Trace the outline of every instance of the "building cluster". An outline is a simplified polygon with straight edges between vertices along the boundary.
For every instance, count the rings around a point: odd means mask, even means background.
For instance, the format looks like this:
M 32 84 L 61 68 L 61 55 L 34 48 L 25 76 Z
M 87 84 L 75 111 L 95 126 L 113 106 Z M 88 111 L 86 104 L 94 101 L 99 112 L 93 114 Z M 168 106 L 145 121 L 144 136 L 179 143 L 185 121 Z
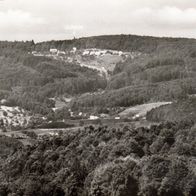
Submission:
M 62 56 L 66 55 L 66 52 L 64 51 L 59 50 L 55 49 L 51 49 L 47 52 L 44 52 L 32 51 L 32 54 L 35 56 Z
M 124 54 L 122 51 L 108 50 L 104 50 L 93 48 L 89 49 L 85 49 L 82 54 L 84 56 L 103 56 L 108 54 L 112 55 L 116 55 L 121 56 Z
M 35 56 L 60 56 L 71 55 L 78 53 L 76 54 L 81 54 L 83 56 L 99 56 L 110 55 L 123 56 L 127 57 L 131 55 L 130 54 L 129 52 L 124 52 L 115 50 L 99 49 L 95 48 L 91 48 L 87 49 L 79 50 L 75 47 L 73 47 L 72 50 L 71 50 L 67 52 L 59 50 L 55 48 L 51 48 L 50 50 L 46 52 L 46 51 L 44 52 L 32 51 L 32 54 Z

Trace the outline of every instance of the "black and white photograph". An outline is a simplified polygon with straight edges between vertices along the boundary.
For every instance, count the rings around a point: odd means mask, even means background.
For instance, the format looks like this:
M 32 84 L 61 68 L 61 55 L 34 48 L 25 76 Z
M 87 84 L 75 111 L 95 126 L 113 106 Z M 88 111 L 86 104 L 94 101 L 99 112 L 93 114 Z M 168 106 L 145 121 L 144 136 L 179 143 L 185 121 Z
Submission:
M 196 196 L 196 0 L 0 0 L 0 196 Z

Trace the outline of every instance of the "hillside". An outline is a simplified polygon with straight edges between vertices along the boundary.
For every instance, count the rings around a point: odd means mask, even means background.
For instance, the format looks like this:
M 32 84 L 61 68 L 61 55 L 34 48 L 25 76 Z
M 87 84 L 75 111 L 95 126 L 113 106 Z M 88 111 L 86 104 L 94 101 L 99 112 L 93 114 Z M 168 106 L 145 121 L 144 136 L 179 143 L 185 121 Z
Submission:
M 6 99 L 6 106 L 19 106 L 34 113 L 39 113 L 50 117 L 54 116 L 53 109 L 56 105 L 55 100 L 64 99 L 71 96 L 71 102 L 63 104 L 68 109 L 79 112 L 96 112 L 122 107 L 130 107 L 135 105 L 162 101 L 170 102 L 185 98 L 196 93 L 196 40 L 192 39 L 178 38 L 161 38 L 131 35 L 113 35 L 111 36 L 103 36 L 91 37 L 69 40 L 53 41 L 37 43 L 32 42 L 0 42 L 0 99 Z M 102 92 L 101 94 L 95 92 Z
M 13 138 L 0 137 L 1 152 L 0 155 L 0 181 L 0 195 L 16 195 L 41 196 L 45 195 L 50 196 L 72 196 L 76 195 L 85 196 L 89 195 L 94 196 L 110 196 L 114 195 L 119 196 L 137 195 L 148 196 L 194 196 L 196 192 L 195 157 L 195 129 L 185 124 L 166 123 L 158 126 L 154 126 L 150 128 L 140 128 L 136 129 L 126 126 L 123 128 L 109 128 L 105 127 L 93 128 L 92 126 L 82 129 L 69 132 L 60 136 L 55 136 L 52 138 L 46 138 L 35 145 L 30 147 L 21 147 L 21 143 L 15 142 L 15 148 L 13 148 Z
M 0 42 L 0 196 L 129 196 L 196 196 L 196 188 L 195 158 L 196 118 L 196 40 L 192 39 L 168 38 L 162 38 L 128 35 L 116 35 L 112 36 L 101 36 L 59 41 L 52 41 L 39 43 L 29 42 Z
M 191 94 L 195 94 L 196 88 L 195 83 L 196 75 L 195 68 L 196 64 L 195 57 L 195 40 L 183 39 L 141 37 L 137 39 L 133 42 L 138 44 L 138 49 L 134 48 L 130 37 L 130 44 L 133 48 L 125 48 L 130 51 L 130 50 L 134 49 L 141 52 L 140 55 L 135 58 L 127 58 L 125 61 L 117 63 L 113 71 L 109 80 L 104 94 L 100 96 L 89 96 L 87 97 L 81 96 L 81 98 L 73 101 L 73 109 L 85 107 L 100 107 L 106 105 L 109 107 L 127 107 L 148 102 L 163 101 L 170 101 L 183 98 Z M 113 43 L 116 43 L 116 38 Z
M 178 122 L 183 121 L 189 121 L 193 123 L 195 123 L 196 121 L 196 98 L 194 97 L 184 100 L 181 100 L 173 103 L 169 105 L 165 105 L 158 108 L 153 109 L 147 113 L 147 119 L 151 121 L 159 122 L 168 121 L 174 121 Z
M 73 95 L 80 94 L 87 92 L 93 92 L 99 89 L 105 88 L 106 83 L 104 78 L 100 76 L 96 70 L 88 69 L 88 68 L 79 66 L 77 63 L 71 62 L 66 62 L 58 60 L 53 59 L 48 57 L 34 56 L 30 54 L 26 50 L 25 46 L 23 50 L 23 45 L 27 45 L 20 43 L 18 47 L 16 43 L 7 43 L 2 42 L 4 43 L 0 43 L 2 51 L 1 55 L 0 66 L 0 99 L 6 99 L 6 106 L 19 106 L 23 108 L 31 111 L 35 113 L 40 113 L 46 115 L 50 113 L 55 103 L 49 98 L 62 95 L 69 96 Z M 12 56 L 12 53 L 15 53 L 15 56 Z
M 157 102 L 153 103 L 150 103 L 139 105 L 134 106 L 126 109 L 118 114 L 123 117 L 127 117 L 132 116 L 133 119 L 142 118 L 146 119 L 145 118 L 147 113 L 153 109 L 158 108 L 160 108 L 160 106 L 171 104 L 171 102 Z

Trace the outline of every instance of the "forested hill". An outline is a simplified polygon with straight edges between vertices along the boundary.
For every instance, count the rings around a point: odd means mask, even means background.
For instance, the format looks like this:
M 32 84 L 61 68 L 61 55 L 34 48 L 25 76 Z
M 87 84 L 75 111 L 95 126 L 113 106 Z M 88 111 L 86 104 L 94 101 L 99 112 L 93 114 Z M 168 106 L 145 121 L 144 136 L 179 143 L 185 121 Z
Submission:
M 60 50 L 72 49 L 73 47 L 77 47 L 78 49 L 91 48 L 109 49 L 116 50 L 131 51 L 150 52 L 154 52 L 161 47 L 172 47 L 175 49 L 189 49 L 196 47 L 196 39 L 180 38 L 173 38 L 144 36 L 132 35 L 104 35 L 102 36 L 95 36 L 76 39 L 68 40 L 55 40 L 43 42 L 35 43 L 32 41 L 20 42 L 16 41 L 14 42 L 0 41 L 0 50 L 7 48 L 27 50 L 43 50 L 41 51 L 47 50 L 51 48 L 56 48 Z
M 146 36 L 128 35 L 104 35 L 102 36 L 98 36 L 82 38 L 70 40 L 51 41 L 38 43 L 33 46 L 35 46 L 34 50 L 46 50 L 50 48 L 56 48 L 60 50 L 72 49 L 73 47 L 77 47 L 78 49 L 91 48 L 110 49 L 114 50 L 131 51 L 138 51 L 147 53 L 154 52 L 160 47 L 164 47 L 176 49 L 184 49 L 182 48 L 189 49 L 186 47 L 190 47 L 191 50 L 191 46 L 196 47 L 196 40 L 194 39 L 180 38 L 162 38 Z
M 110 79 L 107 84 L 106 90 L 103 95 L 82 97 L 73 102 L 73 108 L 81 108 L 82 106 L 95 107 L 100 107 L 103 105 L 107 105 L 107 107 L 128 107 L 133 105 L 156 101 L 168 101 L 185 98 L 189 95 L 196 94 L 196 40 L 192 39 L 178 38 L 160 38 L 140 36 L 124 35 L 117 36 L 106 36 L 87 38 L 85 43 L 89 43 L 93 47 L 108 47 L 114 49 L 129 51 L 136 51 L 141 53 L 137 58 L 128 58 L 123 62 L 117 63 Z M 84 41 L 86 39 L 80 39 Z
M 107 107 L 126 107 L 151 101 L 169 101 L 184 98 L 188 95 L 192 95 L 196 93 L 196 39 L 174 38 L 160 38 L 144 36 L 128 35 L 108 35 L 106 36 L 100 36 L 58 41 L 52 41 L 37 43 L 33 41 L 21 42 L 14 42 L 0 41 L 0 99 L 7 99 L 11 106 L 19 105 L 29 110 L 36 110 L 36 112 L 45 114 L 49 112 L 50 108 L 55 106 L 49 98 L 67 94 L 72 96 L 78 95 L 72 102 L 70 107 L 80 109 L 90 107 L 102 107 L 107 105 Z M 82 56 L 83 49 L 94 48 L 108 50 L 128 52 L 129 56 L 124 60 L 115 64 L 114 70 L 109 73 L 111 78 L 106 82 L 104 78 L 99 75 L 97 71 L 85 67 L 81 67 L 75 59 L 75 56 L 90 60 L 95 58 L 91 56 L 87 57 Z M 54 58 L 32 55 L 33 50 L 44 54 L 50 51 L 50 49 L 55 49 L 65 52 L 68 60 L 71 54 L 72 61 L 65 62 Z M 83 93 L 91 92 L 95 92 L 101 89 L 104 90 L 104 94 L 82 96 Z M 73 48 L 77 49 L 78 53 L 74 54 L 70 52 Z M 133 58 L 132 53 L 140 54 Z M 105 66 L 107 66 L 108 56 Z

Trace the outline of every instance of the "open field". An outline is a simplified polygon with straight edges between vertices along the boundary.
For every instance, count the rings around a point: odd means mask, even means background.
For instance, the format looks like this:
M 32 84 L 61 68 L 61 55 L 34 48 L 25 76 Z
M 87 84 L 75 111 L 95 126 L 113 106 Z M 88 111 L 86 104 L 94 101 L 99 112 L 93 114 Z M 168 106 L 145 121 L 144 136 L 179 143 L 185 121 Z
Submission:
M 171 104 L 173 102 L 153 102 L 155 103 L 150 103 L 139 105 L 132 107 L 128 108 L 119 114 L 119 115 L 123 117 L 124 116 L 132 116 L 134 120 L 136 118 L 145 117 L 147 113 L 147 112 L 155 108 L 159 107 L 163 105 Z

